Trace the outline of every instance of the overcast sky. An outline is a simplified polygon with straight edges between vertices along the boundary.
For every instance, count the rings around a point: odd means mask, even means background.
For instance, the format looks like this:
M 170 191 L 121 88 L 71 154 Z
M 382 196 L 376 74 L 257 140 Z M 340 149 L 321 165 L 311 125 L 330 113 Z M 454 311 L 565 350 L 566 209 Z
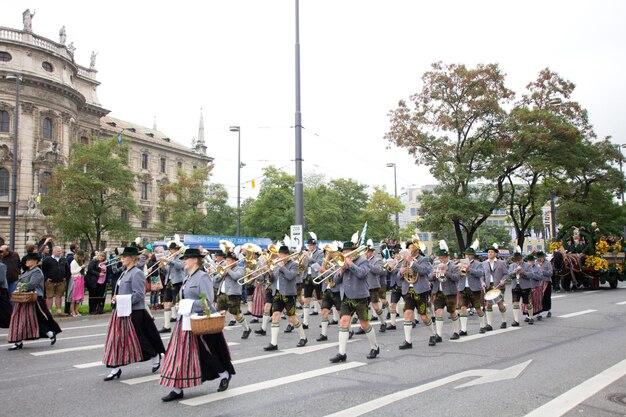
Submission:
M 387 111 L 421 87 L 421 75 L 434 61 L 474 64 L 497 62 L 508 75 L 508 86 L 519 92 L 546 65 L 577 84 L 576 98 L 587 110 L 599 136 L 612 135 L 616 143 L 626 143 L 626 128 L 623 115 L 626 104 L 626 46 L 626 1 L 426 1 L 300 0 L 304 173 L 325 173 L 329 178 L 350 177 L 372 186 L 383 185 L 393 194 L 393 170 L 384 166 L 390 161 L 398 164 L 398 188 L 432 183 L 433 179 L 402 150 L 388 150 L 382 138 L 388 126 Z M 234 0 L 191 2 L 137 1 L 87 3 L 83 1 L 3 1 L 0 26 L 22 28 L 22 10 L 37 9 L 32 25 L 35 33 L 57 40 L 60 26 L 66 25 L 68 41 L 75 43 L 77 63 L 88 66 L 91 51 L 96 50 L 100 102 L 115 117 L 150 127 L 156 115 L 158 129 L 187 146 L 197 134 L 199 113 L 202 106 L 209 154 L 216 159 L 212 180 L 226 184 L 234 204 L 236 193 L 237 150 L 235 134 L 228 131 L 229 124 L 242 125 L 242 182 L 260 177 L 262 168 L 270 163 L 294 172 L 294 2 L 285 0 Z M 242 190 L 242 199 L 255 193 L 249 188 Z

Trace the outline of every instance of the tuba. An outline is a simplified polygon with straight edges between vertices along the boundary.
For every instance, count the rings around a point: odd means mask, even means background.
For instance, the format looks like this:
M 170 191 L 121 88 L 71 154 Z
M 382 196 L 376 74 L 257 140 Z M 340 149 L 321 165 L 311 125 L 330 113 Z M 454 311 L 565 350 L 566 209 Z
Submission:
M 411 266 L 415 259 L 418 255 L 420 249 L 417 242 L 414 240 L 412 244 L 409 246 L 410 252 L 410 259 L 408 260 L 405 259 L 403 262 L 404 269 L 403 276 L 406 282 L 412 285 L 416 282 L 418 277 L 416 273 Z

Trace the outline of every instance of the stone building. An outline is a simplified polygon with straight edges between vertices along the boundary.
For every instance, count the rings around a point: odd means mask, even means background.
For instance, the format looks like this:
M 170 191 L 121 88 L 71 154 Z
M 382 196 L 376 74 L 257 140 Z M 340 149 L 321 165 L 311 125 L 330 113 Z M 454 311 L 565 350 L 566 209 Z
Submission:
M 23 252 L 26 243 L 36 241 L 43 235 L 50 233 L 44 216 L 37 208 L 38 195 L 47 193 L 51 174 L 55 165 L 65 163 L 73 144 L 79 142 L 87 143 L 97 137 L 117 137 L 120 132 L 130 147 L 130 167 L 137 174 L 135 195 L 142 214 L 129 220 L 139 236 L 150 238 L 158 237 L 151 227 L 157 220 L 158 186 L 176 177 L 177 168 L 189 169 L 210 165 L 213 159 L 207 155 L 201 118 L 198 138 L 194 140 L 193 149 L 177 143 L 162 132 L 107 116 L 110 111 L 101 105 L 97 97 L 96 54 L 92 52 L 90 65 L 86 67 L 75 63 L 73 43 L 66 44 L 65 27 L 61 28 L 58 43 L 32 32 L 33 15 L 27 10 L 23 14 L 24 26 L 22 30 L 0 27 L 0 235 L 8 240 L 10 220 L 10 197 L 14 130 L 16 119 L 16 95 L 18 84 L 20 92 L 18 128 L 18 143 L 16 251 Z M 109 241 L 109 245 L 117 243 Z

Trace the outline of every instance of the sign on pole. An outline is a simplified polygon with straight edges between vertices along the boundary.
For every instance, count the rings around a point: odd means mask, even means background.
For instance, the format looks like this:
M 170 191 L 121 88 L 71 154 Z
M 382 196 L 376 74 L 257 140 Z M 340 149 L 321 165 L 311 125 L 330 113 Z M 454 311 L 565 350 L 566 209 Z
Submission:
M 295 250 L 300 250 L 302 249 L 303 241 L 303 226 L 301 225 L 291 225 L 290 232 L 290 236 L 292 244 L 292 249 Z

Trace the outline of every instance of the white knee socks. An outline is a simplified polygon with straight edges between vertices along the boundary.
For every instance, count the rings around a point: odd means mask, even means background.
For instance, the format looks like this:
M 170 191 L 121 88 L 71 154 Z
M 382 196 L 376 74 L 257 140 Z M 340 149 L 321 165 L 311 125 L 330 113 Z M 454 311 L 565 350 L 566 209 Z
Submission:
M 270 316 L 265 314 L 264 314 L 262 318 L 261 330 L 266 331 L 267 329 L 267 324 L 268 324 L 270 320 Z
M 408 322 L 405 321 L 404 325 L 403 326 L 404 330 L 405 340 L 407 343 L 412 343 L 412 323 Z
M 309 305 L 303 305 L 303 324 L 308 325 L 309 323 L 309 319 L 310 309 Z
M 272 323 L 271 326 L 271 344 L 275 346 L 277 345 L 278 336 L 279 332 L 279 324 L 277 323 Z
M 467 316 L 461 315 L 460 318 L 460 323 L 461 331 L 466 332 L 467 330 L 467 324 L 468 318 Z
M 326 319 L 321 321 L 321 335 L 326 336 L 327 336 L 328 324 L 329 326 L 328 320 Z
M 343 328 L 343 327 L 339 329 L 338 336 L 339 343 L 338 346 L 338 353 L 342 355 L 346 354 L 346 350 L 347 344 L 349 337 L 349 329 L 347 328 Z
M 370 345 L 370 349 L 375 349 L 378 347 L 376 339 L 376 334 L 373 330 L 372 326 L 370 324 L 369 326 L 365 331 L 368 341 Z

